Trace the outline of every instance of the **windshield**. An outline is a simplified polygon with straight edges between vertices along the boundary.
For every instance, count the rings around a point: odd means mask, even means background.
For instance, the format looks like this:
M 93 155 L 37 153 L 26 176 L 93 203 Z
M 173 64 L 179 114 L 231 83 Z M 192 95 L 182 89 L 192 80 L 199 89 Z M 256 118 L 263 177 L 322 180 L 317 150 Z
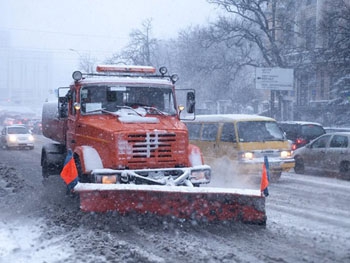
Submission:
M 144 108 L 148 114 L 159 114 L 172 115 L 176 114 L 176 109 L 172 90 L 171 88 L 143 86 L 117 86 L 96 85 L 92 86 L 83 86 L 80 93 L 81 108 L 82 114 L 104 114 L 110 112 L 116 112 L 125 109 L 130 109 Z
M 30 132 L 24 127 L 9 127 L 8 130 L 8 134 L 27 134 Z
M 284 140 L 284 137 L 282 132 L 279 128 L 276 122 L 268 121 L 249 121 L 245 122 L 237 122 L 239 142 L 261 142 L 265 141 Z

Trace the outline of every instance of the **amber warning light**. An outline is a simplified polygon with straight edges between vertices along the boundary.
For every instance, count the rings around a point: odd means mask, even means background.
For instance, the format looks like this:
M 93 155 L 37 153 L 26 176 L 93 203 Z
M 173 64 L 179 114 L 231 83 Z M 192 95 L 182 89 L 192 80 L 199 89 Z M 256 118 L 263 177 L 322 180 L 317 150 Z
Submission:
M 156 72 L 156 68 L 155 67 L 147 66 L 124 66 L 106 65 L 99 65 L 96 67 L 96 71 L 99 72 L 111 72 L 130 73 L 154 73 Z

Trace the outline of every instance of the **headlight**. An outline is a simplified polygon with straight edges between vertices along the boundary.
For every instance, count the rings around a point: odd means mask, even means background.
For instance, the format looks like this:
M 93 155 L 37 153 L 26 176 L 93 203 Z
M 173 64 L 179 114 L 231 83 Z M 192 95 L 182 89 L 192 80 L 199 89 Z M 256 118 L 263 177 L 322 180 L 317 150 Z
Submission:
M 242 156 L 241 154 L 242 159 L 253 159 L 254 158 L 254 154 L 251 152 L 244 152 L 243 154 L 242 152 Z
M 117 176 L 113 175 L 115 176 L 102 176 L 102 184 L 116 184 L 117 180 Z
M 12 142 L 16 142 L 17 140 L 17 136 L 15 135 L 9 135 L 9 141 Z
M 291 155 L 291 151 L 281 151 L 280 156 L 282 158 L 290 158 L 292 154 Z
M 192 170 L 191 173 L 191 179 L 196 181 L 209 180 L 210 180 L 211 175 L 210 174 L 210 170 Z
M 95 175 L 95 179 L 94 177 L 95 183 L 104 184 L 116 184 L 117 182 L 117 175 L 103 175 L 97 174 L 99 175 Z
M 29 135 L 28 140 L 30 141 L 34 141 L 34 139 L 33 135 Z

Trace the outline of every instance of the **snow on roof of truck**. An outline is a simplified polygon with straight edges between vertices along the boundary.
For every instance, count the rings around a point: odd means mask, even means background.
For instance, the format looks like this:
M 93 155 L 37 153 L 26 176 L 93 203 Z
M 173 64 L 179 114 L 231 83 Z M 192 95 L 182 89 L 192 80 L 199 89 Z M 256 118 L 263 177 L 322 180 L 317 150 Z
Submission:
M 96 84 L 98 83 L 103 84 L 107 83 L 126 84 L 142 84 L 169 85 L 173 86 L 172 82 L 167 78 L 163 78 L 141 77 L 134 77 L 118 76 L 112 75 L 114 76 L 97 76 L 85 78 L 79 81 L 78 82 L 82 84 Z
M 246 114 L 215 114 L 211 115 L 196 115 L 196 116 L 195 120 L 191 121 L 185 121 L 188 122 L 222 122 L 243 121 L 276 121 L 275 119 L 268 117 L 256 115 Z

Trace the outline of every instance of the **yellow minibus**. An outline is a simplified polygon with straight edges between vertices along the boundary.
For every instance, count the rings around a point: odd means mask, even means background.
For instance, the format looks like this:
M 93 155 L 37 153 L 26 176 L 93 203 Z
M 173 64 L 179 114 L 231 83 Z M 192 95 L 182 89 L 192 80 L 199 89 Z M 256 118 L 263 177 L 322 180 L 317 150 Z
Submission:
M 264 161 L 264 156 L 267 156 L 270 170 L 270 181 L 276 181 L 280 178 L 282 171 L 288 171 L 294 167 L 294 160 L 291 155 L 291 145 L 278 125 L 275 119 L 258 115 L 238 114 L 221 114 L 217 115 L 196 115 L 195 120 L 185 122 L 188 128 L 190 142 L 201 149 L 205 163 L 211 166 L 213 171 L 213 177 L 228 174 L 225 184 L 230 182 L 235 174 L 235 182 L 241 181 L 242 184 L 251 182 L 249 180 L 251 174 L 256 175 L 254 180 L 261 178 L 262 169 Z

